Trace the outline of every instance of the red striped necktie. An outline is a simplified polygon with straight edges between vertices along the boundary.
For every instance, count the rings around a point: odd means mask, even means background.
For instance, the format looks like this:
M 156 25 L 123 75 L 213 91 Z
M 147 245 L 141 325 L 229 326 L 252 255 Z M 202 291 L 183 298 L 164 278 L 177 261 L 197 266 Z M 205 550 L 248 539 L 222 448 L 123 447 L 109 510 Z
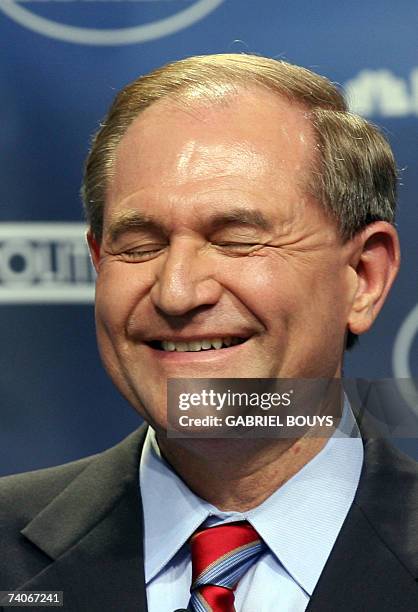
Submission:
M 198 530 L 190 539 L 192 562 L 192 577 L 191 596 L 188 608 L 191 612 L 235 612 L 234 603 L 234 591 L 239 581 L 244 574 L 258 559 L 266 549 L 266 545 L 252 526 L 247 521 L 241 521 Z

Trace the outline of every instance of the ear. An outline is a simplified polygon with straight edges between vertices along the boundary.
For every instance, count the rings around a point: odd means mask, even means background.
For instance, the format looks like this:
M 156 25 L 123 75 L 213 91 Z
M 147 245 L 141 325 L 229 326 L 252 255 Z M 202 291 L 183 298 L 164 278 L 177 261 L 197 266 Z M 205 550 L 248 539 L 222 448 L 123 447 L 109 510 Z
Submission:
M 99 265 L 100 257 L 100 245 L 94 236 L 91 229 L 89 229 L 86 234 L 86 238 L 88 245 L 89 250 L 91 259 L 97 273 Z
M 379 221 L 369 225 L 361 232 L 352 239 L 356 247 L 356 254 L 351 265 L 355 271 L 357 278 L 357 286 L 354 296 L 348 320 L 348 327 L 351 332 L 358 335 L 369 330 L 382 307 L 399 269 L 400 261 L 400 251 L 398 235 L 394 226 L 386 222 Z

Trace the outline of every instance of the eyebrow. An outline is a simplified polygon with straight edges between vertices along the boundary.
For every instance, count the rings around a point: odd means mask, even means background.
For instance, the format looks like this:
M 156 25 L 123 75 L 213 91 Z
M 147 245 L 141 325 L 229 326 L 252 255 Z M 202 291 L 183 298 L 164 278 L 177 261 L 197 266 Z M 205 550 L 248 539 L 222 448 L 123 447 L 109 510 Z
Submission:
M 145 214 L 138 211 L 128 211 L 117 216 L 110 224 L 107 233 L 111 242 L 114 242 L 123 234 L 130 231 L 147 231 L 167 237 L 169 233 L 167 226 L 150 215 Z M 236 208 L 223 212 L 210 215 L 205 223 L 211 231 L 217 230 L 229 225 L 234 225 L 238 224 L 256 227 L 266 231 L 272 230 L 273 224 L 270 220 L 265 217 L 261 211 L 242 208 Z
M 261 211 L 252 209 L 240 208 L 235 208 L 221 213 L 217 213 L 209 217 L 208 223 L 212 230 L 215 230 L 228 225 L 238 224 L 247 225 L 259 228 L 266 231 L 273 229 L 273 223 L 263 215 Z
M 111 242 L 115 242 L 121 235 L 130 231 L 138 231 L 142 230 L 166 236 L 169 234 L 168 229 L 165 225 L 149 215 L 147 215 L 138 211 L 128 211 L 119 215 L 113 220 L 111 222 L 108 228 L 107 233 Z

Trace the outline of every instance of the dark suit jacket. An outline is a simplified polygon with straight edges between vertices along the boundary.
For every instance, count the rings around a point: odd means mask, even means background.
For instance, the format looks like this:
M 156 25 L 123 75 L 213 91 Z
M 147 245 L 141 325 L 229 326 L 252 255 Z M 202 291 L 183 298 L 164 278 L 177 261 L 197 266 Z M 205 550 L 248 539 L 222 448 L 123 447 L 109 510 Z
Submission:
M 146 429 L 142 427 L 116 446 L 100 454 L 58 467 L 0 479 L 0 590 L 64 590 L 64 610 L 74 612 L 143 612 L 147 610 L 144 580 L 142 538 L 143 523 L 140 496 L 138 489 L 138 464 Z M 394 450 L 381 440 L 369 440 L 365 446 L 365 462 L 356 497 L 308 606 L 308 612 L 418 612 L 418 468 L 416 463 Z M 167 600 L 167 612 L 173 611 Z

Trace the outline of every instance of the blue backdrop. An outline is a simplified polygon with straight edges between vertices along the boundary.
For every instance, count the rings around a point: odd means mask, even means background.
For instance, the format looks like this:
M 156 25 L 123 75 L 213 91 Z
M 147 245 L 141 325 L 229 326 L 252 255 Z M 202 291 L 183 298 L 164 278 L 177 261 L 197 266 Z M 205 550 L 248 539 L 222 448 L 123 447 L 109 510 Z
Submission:
M 417 376 L 418 370 L 417 168 L 418 86 L 418 4 L 413 0 L 394 5 L 392 0 L 339 3 L 329 0 L 316 3 L 305 0 L 112 0 L 0 0 L 1 151 L 0 176 L 0 418 L 0 475 L 59 463 L 108 447 L 138 425 L 139 418 L 112 387 L 101 367 L 95 343 L 93 308 L 93 282 L 83 242 L 83 229 L 79 191 L 83 163 L 91 136 L 117 90 L 135 77 L 164 63 L 193 54 L 248 51 L 283 58 L 313 69 L 346 87 L 352 108 L 382 126 L 393 146 L 402 174 L 398 223 L 403 249 L 403 268 L 389 300 L 373 331 L 362 338 L 359 346 L 347 357 L 346 375 L 372 378 Z M 406 450 L 418 457 L 418 440 L 411 439 L 400 442 Z

